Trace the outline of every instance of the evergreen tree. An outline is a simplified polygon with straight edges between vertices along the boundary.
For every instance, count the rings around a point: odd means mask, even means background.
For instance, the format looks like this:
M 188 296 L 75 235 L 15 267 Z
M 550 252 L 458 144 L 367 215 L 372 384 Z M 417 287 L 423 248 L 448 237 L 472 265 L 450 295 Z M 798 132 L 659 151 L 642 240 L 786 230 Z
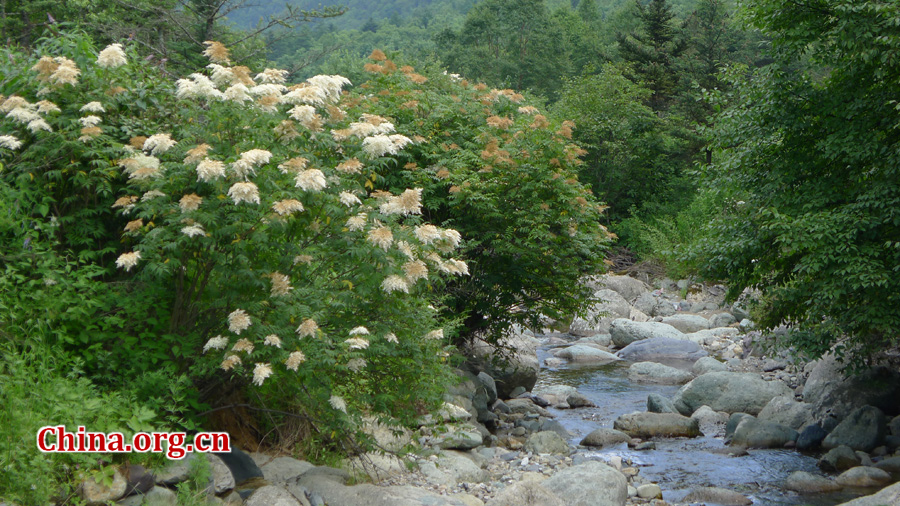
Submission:
M 678 85 L 679 77 L 676 67 L 676 61 L 685 49 L 685 44 L 680 29 L 675 26 L 675 15 L 666 0 L 651 0 L 646 6 L 636 0 L 637 14 L 641 24 L 638 30 L 626 35 L 621 33 L 618 37 L 619 49 L 622 59 L 631 65 L 633 73 L 632 80 L 649 88 L 653 92 L 647 103 L 655 110 L 660 111 L 668 108 Z

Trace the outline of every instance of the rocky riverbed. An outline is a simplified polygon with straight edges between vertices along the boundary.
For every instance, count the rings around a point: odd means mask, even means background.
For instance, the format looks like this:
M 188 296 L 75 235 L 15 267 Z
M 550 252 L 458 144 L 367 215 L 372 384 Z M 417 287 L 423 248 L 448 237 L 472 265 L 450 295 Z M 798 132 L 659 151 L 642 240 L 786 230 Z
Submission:
M 517 332 L 506 342 L 514 352 L 503 367 L 490 360 L 498 351 L 484 345 L 471 348 L 468 362 L 458 372 L 462 382 L 450 392 L 440 417 L 425 417 L 418 431 L 399 434 L 371 423 L 369 430 L 384 449 L 397 450 L 412 444 L 419 449 L 401 459 L 388 454 L 368 454 L 344 463 L 343 470 L 317 466 L 290 458 L 260 454 L 194 455 L 212 462 L 209 503 L 257 505 L 556 505 L 623 506 L 627 504 L 745 504 L 833 506 L 900 505 L 900 467 L 900 372 L 888 366 L 848 380 L 839 374 L 839 364 L 831 357 L 812 363 L 798 363 L 785 356 L 764 356 L 759 343 L 774 337 L 759 334 L 741 306 L 724 306 L 724 289 L 665 280 L 653 288 L 626 276 L 609 276 L 588 280 L 603 301 L 565 329 Z M 186 478 L 190 466 L 184 461 L 147 475 L 140 488 L 131 483 L 142 472 L 117 477 L 107 490 L 81 490 L 88 504 L 118 499 L 120 504 L 177 504 L 171 487 Z M 121 499 L 127 487 L 141 492 Z M 362 478 L 373 483 L 350 485 Z

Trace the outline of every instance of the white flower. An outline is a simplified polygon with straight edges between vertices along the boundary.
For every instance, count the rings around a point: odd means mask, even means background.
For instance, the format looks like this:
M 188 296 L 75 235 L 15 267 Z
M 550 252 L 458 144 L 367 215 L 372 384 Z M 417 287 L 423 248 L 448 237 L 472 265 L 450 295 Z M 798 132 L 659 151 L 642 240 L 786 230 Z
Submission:
M 398 339 L 394 333 L 388 333 L 388 334 L 384 336 L 385 340 L 392 343 L 398 343 Z
M 138 250 L 128 253 L 124 253 L 117 258 L 116 262 L 117 268 L 123 268 L 127 271 L 130 271 L 132 267 L 136 265 L 141 258 L 140 251 L 136 251 Z
M 79 120 L 84 128 L 94 127 L 102 122 L 102 118 L 95 115 L 91 115 L 84 117 L 80 118 Z
M 100 113 L 107 112 L 103 106 L 99 101 L 93 101 L 86 104 L 80 108 L 80 112 L 93 112 Z
M 242 309 L 238 309 L 229 314 L 228 319 L 230 331 L 238 335 L 244 330 L 245 330 L 252 324 L 250 319 L 246 312 Z
M 272 208 L 275 212 L 281 216 L 287 216 L 297 212 L 305 211 L 302 203 L 294 199 L 285 199 L 287 200 L 277 201 L 273 203 Z
M 210 182 L 225 176 L 225 166 L 223 162 L 206 158 L 198 163 L 196 170 L 198 175 L 198 181 Z
M 238 83 L 231 86 L 224 91 L 224 99 L 240 103 L 253 100 L 249 93 L 249 89 L 244 84 Z
M 395 275 L 391 275 L 384 279 L 381 286 L 383 290 L 387 293 L 391 293 L 395 291 L 401 291 L 408 294 L 408 285 L 406 281 L 402 277 Z
M 261 386 L 265 380 L 267 378 L 272 375 L 273 371 L 270 364 L 266 363 L 256 363 L 253 373 L 253 378 L 252 382 L 258 386 Z
M 322 171 L 318 169 L 308 169 L 297 174 L 296 179 L 296 186 L 306 191 L 317 192 L 327 187 L 327 183 L 324 175 Z
M 17 138 L 11 135 L 2 135 L 0 138 L 0 148 L 4 148 L 12 150 L 18 149 L 23 144 Z
M 255 174 L 254 168 L 265 164 L 270 161 L 272 154 L 268 150 L 252 149 L 241 154 L 241 158 L 232 163 L 232 167 L 237 177 L 246 178 L 249 173 Z
M 361 204 L 361 202 L 357 196 L 351 193 L 344 191 L 346 192 L 341 192 L 339 196 L 341 203 L 349 207 L 354 205 Z
M 427 245 L 442 238 L 441 234 L 438 228 L 433 225 L 427 224 L 415 227 L 414 232 L 415 236 L 424 244 Z
M 36 104 L 38 107 L 37 111 L 41 114 L 48 114 L 52 112 L 61 112 L 61 109 L 55 104 L 51 102 L 46 100 L 42 100 Z
M 367 222 L 367 217 L 366 213 L 361 213 L 351 217 L 347 220 L 346 224 L 347 228 L 351 231 L 357 231 L 362 230 L 365 226 Z
M 264 83 L 279 84 L 283 84 L 288 76 L 289 72 L 285 70 L 266 68 L 263 72 L 256 75 L 254 78 Z
M 270 292 L 273 297 L 289 295 L 288 294 L 294 288 L 290 286 L 290 278 L 286 275 L 277 272 L 273 272 L 270 276 L 272 280 L 272 287 Z
M 366 367 L 367 363 L 365 359 L 361 358 L 354 358 L 348 361 L 347 366 L 350 370 L 354 372 L 358 372 Z
M 441 262 L 439 265 L 440 270 L 447 273 L 457 275 L 468 275 L 469 273 L 468 268 L 466 263 L 462 261 L 454 259 L 451 259 L 445 262 Z
M 413 141 L 407 137 L 399 134 L 389 135 L 390 140 L 395 146 L 398 151 L 402 149 Z
M 115 43 L 108 46 L 99 53 L 97 63 L 101 68 L 116 68 L 126 64 L 127 62 L 126 56 L 121 44 Z
M 449 243 L 452 248 L 456 248 L 459 246 L 461 239 L 461 235 L 458 231 L 451 229 L 444 229 L 441 234 L 441 239 Z
M 205 353 L 211 349 L 221 350 L 225 348 L 228 343 L 228 338 L 219 335 L 208 340 L 203 349 L 203 353 Z
M 432 331 L 425 335 L 425 339 L 431 340 L 442 339 L 443 339 L 444 335 L 443 333 L 443 329 L 438 329 Z
M 39 115 L 33 111 L 29 108 L 23 107 L 17 107 L 7 112 L 6 117 L 15 121 L 22 124 L 27 124 L 39 118 Z
M 343 341 L 349 346 L 349 350 L 360 349 L 367 349 L 369 345 L 369 341 L 365 339 L 361 338 L 354 337 Z
M 338 396 L 332 395 L 329 400 L 329 404 L 336 410 L 341 411 L 345 413 L 347 412 L 346 404 L 343 398 Z
M 143 202 L 159 197 L 165 196 L 165 193 L 162 192 L 157 190 L 151 190 L 143 194 L 140 200 Z
M 386 251 L 391 245 L 393 241 L 393 235 L 390 228 L 383 226 L 379 226 L 372 229 L 368 232 L 367 240 L 374 245 L 380 247 Z
M 349 332 L 349 335 L 369 335 L 369 332 L 367 328 L 363 326 L 359 326 L 354 328 Z
M 203 98 L 219 100 L 224 99 L 224 94 L 216 88 L 216 85 L 207 77 L 198 73 L 189 75 L 189 79 L 181 79 L 176 82 L 176 97 L 180 99 L 192 99 Z
M 370 123 L 366 122 L 355 122 L 350 124 L 349 129 L 349 135 L 355 136 L 360 138 L 381 133 L 378 128 L 374 125 Z
M 250 93 L 257 96 L 263 96 L 274 95 L 279 96 L 287 89 L 284 85 L 272 83 L 265 83 L 252 87 L 249 91 Z
M 232 369 L 236 366 L 241 364 L 241 360 L 238 355 L 232 354 L 225 358 L 222 363 L 221 368 L 226 371 L 228 371 Z
M 363 149 L 370 158 L 375 158 L 383 156 L 386 154 L 395 154 L 398 152 L 395 146 L 388 136 L 384 135 L 377 135 L 370 137 L 366 137 L 363 142 Z
M 242 202 L 260 204 L 260 200 L 257 186 L 251 182 L 241 182 L 233 184 L 228 192 L 228 196 L 231 197 L 236 205 Z
M 301 338 L 306 337 L 314 337 L 319 328 L 317 324 L 314 320 L 310 319 L 305 319 L 297 329 L 297 333 Z
M 340 97 L 341 91 L 344 86 L 352 84 L 350 80 L 340 75 L 318 75 L 307 79 L 306 82 L 322 90 L 329 101 L 336 102 Z
M 420 260 L 415 260 L 406 263 L 402 266 L 407 279 L 410 283 L 414 283 L 420 279 L 427 279 L 428 271 L 426 264 Z
M 270 334 L 265 337 L 264 344 L 268 346 L 273 346 L 278 348 L 282 348 L 282 342 L 280 338 L 274 334 Z
M 49 124 L 43 119 L 37 119 L 28 123 L 27 128 L 34 134 L 41 130 L 49 132 L 53 131 Z
M 181 231 L 184 234 L 192 238 L 196 236 L 205 236 L 206 233 L 202 226 L 198 224 L 194 224 L 182 228 Z
M 290 370 L 297 371 L 300 363 L 306 360 L 305 355 L 300 351 L 293 351 L 285 361 L 286 368 Z
M 307 105 L 297 105 L 288 111 L 288 114 L 294 119 L 301 123 L 307 123 L 313 119 L 317 115 L 316 110 L 314 107 Z
M 304 87 L 297 88 L 282 96 L 282 102 L 289 104 L 300 104 L 323 105 L 327 97 L 326 91 L 316 86 L 306 86 Z
M 254 349 L 254 345 L 246 338 L 243 338 L 238 340 L 232 348 L 232 351 L 239 352 L 245 352 L 251 355 Z
M 202 203 L 203 202 L 203 198 L 195 194 L 189 194 L 183 196 L 179 201 L 179 206 L 182 212 L 189 212 L 197 210 Z
M 177 143 L 177 142 L 172 139 L 169 134 L 163 133 L 159 133 L 151 136 L 144 142 L 142 150 L 149 151 L 151 155 L 156 156 L 164 153 Z

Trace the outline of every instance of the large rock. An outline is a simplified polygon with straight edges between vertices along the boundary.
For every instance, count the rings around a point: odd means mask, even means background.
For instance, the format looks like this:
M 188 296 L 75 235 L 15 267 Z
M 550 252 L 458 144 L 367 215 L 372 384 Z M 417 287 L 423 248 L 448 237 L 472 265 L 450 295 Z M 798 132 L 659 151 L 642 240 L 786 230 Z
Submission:
M 176 493 L 165 487 L 156 486 L 144 494 L 140 494 L 127 497 L 117 502 L 117 506 L 178 506 L 178 499 Z M 1 505 L 6 503 L 0 503 Z
M 683 333 L 687 334 L 711 328 L 710 327 L 710 323 L 708 319 L 698 315 L 680 314 L 662 318 L 662 323 L 670 325 Z
M 585 318 L 578 317 L 574 318 L 569 328 L 569 333 L 578 336 L 588 336 L 609 331 L 611 322 L 616 318 L 630 318 L 631 307 L 627 300 L 615 291 L 608 289 L 600 289 L 593 294 L 602 302 L 593 305 L 588 310 Z
M 635 300 L 643 294 L 649 292 L 649 287 L 641 281 L 629 276 L 605 275 L 599 279 L 600 286 L 614 291 L 620 294 L 626 300 L 630 302 Z
M 776 423 L 769 422 L 750 417 L 747 417 L 742 420 L 737 427 L 731 439 L 731 444 L 748 448 L 782 448 L 788 443 L 796 441 L 798 434 L 795 430 Z
M 554 352 L 554 356 L 565 359 L 571 362 L 585 364 L 605 364 L 621 360 L 619 357 L 609 352 L 588 345 L 576 344 L 575 345 L 560 349 Z
M 654 338 L 659 338 L 684 339 L 684 333 L 669 325 L 657 322 L 635 322 L 628 319 L 620 318 L 613 321 L 610 327 L 610 333 L 613 344 L 619 347 L 624 347 L 634 342 Z
M 843 503 L 837 506 L 893 506 L 900 505 L 900 482 L 883 489 L 877 493 L 869 496 L 865 496 L 848 502 Z
M 753 416 L 745 413 L 733 413 L 731 415 L 726 423 L 725 432 L 725 437 L 726 443 L 730 443 L 732 437 L 737 428 L 744 419 L 750 418 L 754 418 Z
M 707 352 L 703 350 L 695 343 L 688 341 L 663 337 L 658 337 L 635 342 L 620 350 L 617 355 L 626 360 L 634 362 L 650 361 L 672 365 L 682 365 L 689 366 L 702 357 L 707 356 Z
M 614 422 L 614 428 L 631 436 L 646 439 L 657 437 L 696 437 L 701 435 L 698 421 L 675 413 L 663 413 L 637 412 L 619 416 Z
M 700 487 L 692 490 L 688 495 L 683 498 L 681 502 L 693 504 L 698 503 L 712 503 L 724 506 L 748 506 L 754 503 L 752 500 L 736 492 L 730 490 L 714 487 Z
M 594 461 L 589 461 L 584 463 L 570 467 L 558 472 L 541 483 L 543 487 L 552 492 L 568 506 L 624 506 L 627 498 L 627 483 L 623 474 L 606 464 Z
M 795 471 L 787 477 L 784 484 L 784 488 L 800 493 L 807 494 L 813 494 L 833 492 L 841 489 L 843 487 L 833 480 L 823 476 L 801 471 Z
M 819 424 L 812 424 L 807 426 L 801 431 L 796 443 L 796 448 L 801 451 L 810 451 L 819 448 L 822 442 L 827 435 L 827 433 Z
M 739 329 L 729 327 L 701 330 L 691 333 L 685 334 L 685 339 L 696 343 L 702 346 L 709 346 L 715 342 L 724 339 L 734 339 L 739 333 Z
M 614 429 L 604 428 L 598 428 L 590 433 L 581 440 L 580 444 L 585 446 L 600 447 L 612 446 L 624 443 L 628 443 L 631 439 L 631 437 L 623 432 Z
M 236 484 L 235 479 L 230 469 L 222 459 L 216 454 L 205 454 L 209 462 L 212 473 L 213 487 L 214 494 L 221 494 L 234 488 Z
M 715 358 L 707 356 L 699 358 L 693 365 L 691 369 L 692 373 L 698 376 L 711 372 L 722 372 L 727 371 L 727 366 Z
M 645 383 L 672 385 L 678 385 L 686 383 L 693 379 L 693 375 L 689 372 L 662 364 L 651 362 L 639 362 L 631 365 L 629 369 L 629 378 L 633 381 Z
M 518 481 L 511 484 L 495 495 L 493 499 L 488 502 L 485 506 L 567 506 L 562 500 L 539 483 L 533 480 L 527 481 Z
M 864 406 L 853 411 L 841 422 L 831 432 L 822 442 L 822 446 L 827 449 L 834 448 L 838 446 L 845 445 L 855 450 L 870 452 L 884 441 L 887 431 L 887 420 L 881 410 L 872 406 Z
M 750 373 L 713 372 L 698 377 L 682 387 L 674 396 L 673 403 L 680 413 L 689 415 L 702 405 L 707 405 L 714 410 L 735 413 L 739 412 L 757 415 L 774 397 L 791 394 L 791 390 L 783 383 L 776 381 L 768 382 L 761 379 L 758 375 Z
M 836 471 L 843 471 L 860 465 L 860 457 L 850 448 L 846 446 L 840 446 L 830 450 L 819 459 L 818 465 L 822 470 L 831 472 Z
M 900 372 L 883 367 L 879 367 L 858 375 L 845 377 L 841 372 L 842 364 L 830 355 L 817 362 L 810 373 L 803 390 L 804 401 L 811 404 L 816 420 L 831 415 L 841 420 L 857 408 L 867 405 L 875 406 L 891 416 L 900 414 Z
M 847 487 L 878 487 L 887 485 L 891 482 L 891 478 L 890 474 L 883 470 L 873 467 L 858 466 L 845 471 L 836 478 L 836 482 L 841 485 Z
M 697 420 L 702 433 L 707 436 L 714 436 L 722 433 L 729 419 L 729 414 L 722 412 L 717 412 L 706 406 L 700 406 L 690 417 Z
M 113 473 L 112 480 L 108 483 L 103 482 L 105 480 L 97 481 L 92 477 L 85 478 L 78 490 L 79 494 L 86 504 L 91 505 L 103 505 L 121 498 L 125 493 L 127 485 L 127 480 L 117 468 Z
M 900 456 L 886 458 L 876 463 L 875 466 L 877 468 L 885 471 L 892 475 L 896 478 L 900 478 Z
M 512 391 L 518 387 L 522 387 L 529 392 L 535 385 L 540 367 L 536 352 L 539 341 L 533 337 L 522 333 L 511 332 L 497 345 L 491 345 L 478 340 L 469 351 L 470 357 L 469 361 L 474 369 L 485 372 L 494 379 L 498 398 L 508 399 Z
M 711 329 L 712 328 L 717 328 L 726 327 L 737 322 L 736 318 L 732 314 L 728 313 L 720 313 L 713 316 L 709 319 Z
M 476 428 L 471 426 L 451 426 L 446 432 L 437 436 L 436 444 L 441 448 L 447 450 L 468 450 L 473 449 L 483 444 L 483 440 L 482 436 Z
M 276 484 L 280 484 L 285 483 L 295 478 L 316 467 L 310 463 L 289 457 L 280 457 L 274 458 L 260 454 L 251 454 L 257 464 L 262 470 L 264 478 L 271 483 Z
M 551 406 L 555 406 L 563 408 L 593 406 L 593 403 L 582 394 L 578 392 L 576 388 L 568 385 L 549 385 L 536 388 L 534 395 L 546 401 Z
M 655 413 L 678 413 L 671 400 L 657 393 L 652 393 L 648 395 L 647 406 L 647 411 Z
M 760 412 L 758 416 L 759 419 L 780 424 L 791 428 L 798 431 L 813 422 L 812 411 L 812 406 L 806 403 L 795 401 L 793 395 L 785 395 L 773 398 Z
M 317 476 L 315 477 L 303 477 L 295 483 L 288 485 L 287 490 L 296 497 L 304 496 L 307 491 L 312 495 L 318 495 L 327 505 L 356 506 L 468 506 L 465 502 L 457 498 L 435 494 L 422 488 L 418 488 L 410 486 L 397 486 L 385 487 L 366 484 L 351 486 L 344 485 L 339 482 Z
M 244 506 L 302 506 L 295 496 L 279 486 L 268 485 L 257 489 L 250 495 L 244 503 Z
M 543 431 L 534 433 L 528 437 L 525 443 L 525 447 L 526 451 L 530 451 L 536 454 L 561 454 L 566 455 L 570 453 L 571 449 L 566 441 L 558 433 L 551 431 Z
M 896 416 L 890 421 L 888 425 L 890 434 L 894 436 L 900 436 L 900 416 Z

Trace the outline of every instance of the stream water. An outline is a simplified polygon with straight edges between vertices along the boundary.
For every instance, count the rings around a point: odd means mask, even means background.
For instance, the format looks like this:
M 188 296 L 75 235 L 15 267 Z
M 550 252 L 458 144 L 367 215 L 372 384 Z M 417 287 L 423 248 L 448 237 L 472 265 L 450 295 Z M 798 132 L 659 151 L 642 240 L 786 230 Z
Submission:
M 578 450 L 588 456 L 598 455 L 604 459 L 617 455 L 632 461 L 644 477 L 660 485 L 665 500 L 677 502 L 694 488 L 708 486 L 725 488 L 739 492 L 751 498 L 755 505 L 788 506 L 833 506 L 872 491 L 861 491 L 855 494 L 845 492 L 802 496 L 780 488 L 780 484 L 792 471 L 818 472 L 815 458 L 792 450 L 750 450 L 748 455 L 736 457 L 713 452 L 726 446 L 721 438 L 701 437 L 692 439 L 668 439 L 655 441 L 656 449 L 637 451 L 624 445 L 600 450 Z M 572 434 L 571 442 L 574 446 L 587 434 L 599 427 L 612 428 L 613 422 L 619 415 L 646 410 L 647 395 L 654 392 L 671 398 L 679 387 L 642 384 L 630 381 L 627 375 L 628 364 L 602 366 L 564 366 L 554 369 L 542 368 L 536 389 L 542 385 L 566 385 L 574 387 L 594 403 L 597 407 L 568 410 L 549 409 L 560 423 Z M 549 354 L 545 347 L 538 350 L 538 357 L 542 364 Z

